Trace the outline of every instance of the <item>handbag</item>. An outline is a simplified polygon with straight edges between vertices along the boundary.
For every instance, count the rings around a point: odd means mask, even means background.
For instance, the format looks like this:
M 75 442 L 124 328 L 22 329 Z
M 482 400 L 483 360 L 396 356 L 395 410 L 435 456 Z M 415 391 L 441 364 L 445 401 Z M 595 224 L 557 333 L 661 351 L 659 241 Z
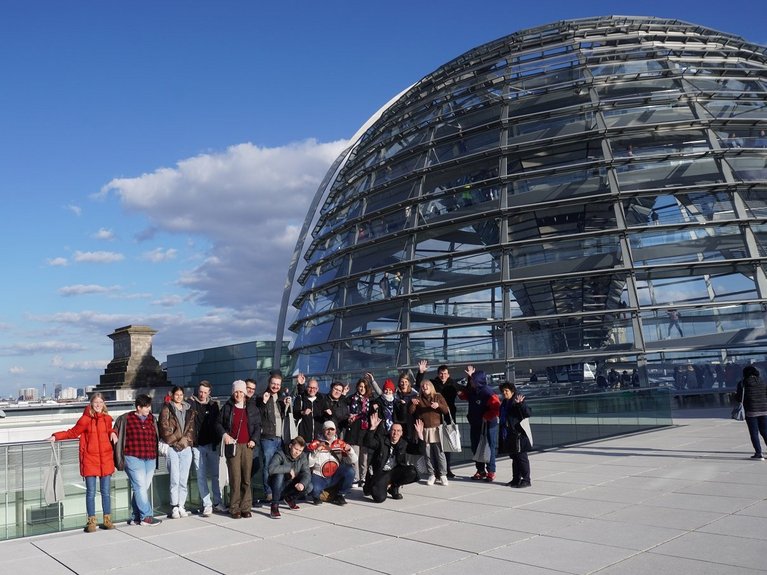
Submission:
M 43 493 L 46 504 L 50 505 L 64 501 L 64 485 L 60 461 L 53 443 L 50 443 L 52 451 L 49 467 L 44 471 L 43 478 Z
M 461 440 L 459 428 L 455 422 L 451 422 L 449 423 L 443 423 L 440 428 L 440 438 L 443 451 L 447 453 L 450 452 L 461 452 L 462 449 L 461 444 Z
M 475 462 L 482 463 L 486 463 L 490 461 L 491 457 L 491 451 L 487 436 L 486 422 L 483 421 L 481 432 L 477 447 L 472 458 Z
M 283 417 L 282 436 L 284 445 L 288 445 L 298 434 L 297 426 L 288 406 L 286 406 L 285 413 Z
M 234 457 L 236 454 L 236 450 L 237 444 L 235 443 L 231 443 L 233 444 L 225 444 L 224 447 L 224 455 L 226 459 L 230 459 Z
M 745 381 L 742 384 L 742 392 L 739 404 L 732 409 L 731 416 L 732 419 L 738 421 L 745 421 L 745 411 L 743 403 L 745 391 Z
M 227 460 L 225 456 L 224 449 L 225 444 L 221 442 L 219 450 L 218 472 L 219 482 L 219 486 L 222 491 L 229 484 L 229 476 L 228 471 Z

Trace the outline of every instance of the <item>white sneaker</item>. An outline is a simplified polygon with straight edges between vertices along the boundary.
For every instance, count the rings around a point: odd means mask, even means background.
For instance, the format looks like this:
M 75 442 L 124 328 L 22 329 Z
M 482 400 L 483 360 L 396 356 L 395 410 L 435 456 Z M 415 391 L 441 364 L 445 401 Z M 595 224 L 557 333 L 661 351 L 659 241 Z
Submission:
M 179 507 L 175 506 L 174 506 L 171 513 L 171 518 L 174 519 L 178 519 L 181 517 L 179 509 Z
M 183 518 L 188 516 L 189 514 L 185 509 L 184 507 L 180 506 L 179 507 L 179 516 Z
M 211 506 L 208 506 L 204 507 L 201 513 L 202 518 L 203 517 L 210 517 L 213 512 L 213 507 Z
M 220 504 L 215 505 L 213 509 L 218 512 L 223 513 L 228 513 L 228 508 L 222 503 L 218 503 Z
M 434 475 L 430 475 L 426 482 L 428 486 L 434 485 L 435 481 L 435 477 Z
M 437 480 L 439 484 L 440 484 L 443 486 L 448 486 L 449 484 L 448 479 L 444 476 Z

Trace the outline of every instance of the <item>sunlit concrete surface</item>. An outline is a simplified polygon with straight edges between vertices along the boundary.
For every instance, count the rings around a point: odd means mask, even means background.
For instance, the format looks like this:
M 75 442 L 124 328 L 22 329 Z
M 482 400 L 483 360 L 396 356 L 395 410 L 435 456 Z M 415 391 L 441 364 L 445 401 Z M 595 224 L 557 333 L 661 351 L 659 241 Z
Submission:
M 267 507 L 257 511 L 251 519 L 233 520 L 225 516 L 168 520 L 153 528 L 120 525 L 116 530 L 85 534 L 78 531 L 0 543 L 0 573 L 25 574 L 161 573 L 171 575 L 268 573 L 298 575 L 375 573 L 496 574 L 675 574 L 739 574 L 767 572 L 767 462 L 754 461 L 745 424 L 728 419 L 729 409 L 685 411 L 675 415 L 675 427 L 531 454 L 533 487 L 520 490 L 503 485 L 511 478 L 509 458 L 500 459 L 497 483 L 470 482 L 470 467 L 456 469 L 460 476 L 447 487 L 421 484 L 405 487 L 403 501 L 388 500 L 380 506 L 364 499 L 356 487 L 346 507 L 301 505 L 300 511 L 282 510 L 282 520 L 270 519 Z

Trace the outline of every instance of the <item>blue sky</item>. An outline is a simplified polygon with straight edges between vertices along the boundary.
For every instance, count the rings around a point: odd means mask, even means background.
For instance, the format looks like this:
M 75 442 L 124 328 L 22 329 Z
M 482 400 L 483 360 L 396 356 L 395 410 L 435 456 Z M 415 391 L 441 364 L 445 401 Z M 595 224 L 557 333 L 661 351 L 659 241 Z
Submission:
M 148 324 L 159 331 L 154 340 L 154 355 L 162 362 L 170 353 L 274 336 L 280 296 L 290 254 L 310 200 L 327 167 L 365 120 L 398 92 L 464 51 L 518 30 L 568 18 L 615 14 L 679 18 L 767 44 L 767 3 L 721 10 L 708 1 L 601 2 L 424 1 L 350 2 L 163 1 L 5 0 L 0 8 L 0 187 L 2 198 L 3 289 L 0 301 L 0 396 L 13 395 L 21 387 L 94 385 L 112 357 L 112 342 L 105 336 L 124 324 Z

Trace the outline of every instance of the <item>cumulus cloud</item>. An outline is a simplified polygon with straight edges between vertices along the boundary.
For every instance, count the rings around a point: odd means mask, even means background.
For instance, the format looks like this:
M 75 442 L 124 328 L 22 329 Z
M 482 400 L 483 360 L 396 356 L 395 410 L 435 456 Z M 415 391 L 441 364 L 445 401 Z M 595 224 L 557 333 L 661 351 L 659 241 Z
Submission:
M 109 287 L 96 284 L 75 284 L 77 285 L 65 286 L 59 289 L 59 294 L 65 297 L 113 292 L 121 290 L 119 286 L 113 286 Z
M 8 371 L 9 374 L 14 375 L 19 375 L 25 373 L 26 370 L 23 367 L 19 366 L 11 366 Z
M 308 140 L 282 147 L 266 148 L 247 143 L 233 146 L 221 153 L 201 155 L 181 161 L 173 168 L 162 168 L 139 177 L 114 179 L 104 186 L 99 196 L 116 195 L 127 210 L 144 214 L 150 222 L 145 234 L 148 238 L 157 231 L 204 236 L 211 244 L 203 260 L 180 278 L 179 283 L 193 292 L 196 301 L 204 305 L 253 313 L 262 321 L 270 321 L 273 335 L 283 285 L 293 248 L 311 200 L 330 165 L 347 146 L 347 141 L 324 143 Z
M 159 247 L 147 252 L 145 252 L 141 255 L 141 259 L 154 263 L 158 263 L 170 260 L 175 258 L 177 254 L 177 250 L 172 248 L 164 249 Z
M 57 257 L 55 258 L 51 258 L 47 260 L 48 265 L 56 267 L 60 267 L 67 266 L 69 262 L 67 258 L 61 257 Z
M 111 241 L 115 239 L 115 235 L 113 231 L 105 228 L 101 228 L 91 236 L 95 239 L 102 240 Z
M 116 252 L 102 251 L 87 252 L 77 251 L 74 254 L 74 260 L 79 263 L 112 263 L 120 261 L 124 259 L 124 255 Z
M 69 211 L 72 212 L 74 215 L 79 216 L 82 214 L 82 208 L 79 206 L 73 204 L 69 204 L 64 207 Z

